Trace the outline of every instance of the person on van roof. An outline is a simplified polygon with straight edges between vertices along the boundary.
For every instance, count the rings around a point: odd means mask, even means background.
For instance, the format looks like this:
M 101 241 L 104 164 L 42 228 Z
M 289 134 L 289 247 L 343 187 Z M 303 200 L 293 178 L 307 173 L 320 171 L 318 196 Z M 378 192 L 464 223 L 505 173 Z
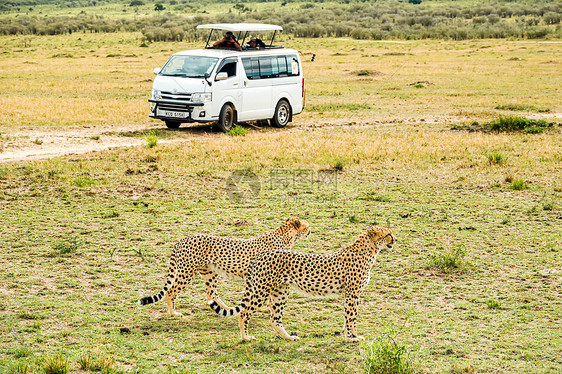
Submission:
M 236 40 L 232 32 L 228 31 L 227 33 L 226 31 L 224 38 L 218 41 L 213 44 L 213 47 L 225 48 L 241 50 L 242 49 L 240 45 Z
M 255 49 L 259 50 L 261 49 L 265 49 L 266 45 L 265 44 L 261 39 L 255 38 L 251 38 L 248 45 L 247 44 L 246 49 Z

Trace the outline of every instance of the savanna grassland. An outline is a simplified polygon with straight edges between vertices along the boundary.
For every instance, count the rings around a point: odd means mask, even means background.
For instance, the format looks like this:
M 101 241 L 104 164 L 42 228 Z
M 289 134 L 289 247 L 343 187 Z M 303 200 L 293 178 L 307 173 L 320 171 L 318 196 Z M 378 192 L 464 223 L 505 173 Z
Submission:
M 77 33 L 53 36 L 0 36 L 0 147 L 4 153 L 24 146 L 40 150 L 43 145 L 37 133 L 75 134 L 85 128 L 96 136 L 80 139 L 85 145 L 113 135 L 136 139 L 140 145 L 86 154 L 0 164 L 0 370 L 7 372 L 52 372 L 65 367 L 69 372 L 280 373 L 366 372 L 371 343 L 392 340 L 418 373 L 559 373 L 561 337 L 562 162 L 560 44 L 558 40 L 366 41 L 337 38 L 305 39 L 286 36 L 283 45 L 301 50 L 306 78 L 306 110 L 286 129 L 246 127 L 239 137 L 215 132 L 207 126 L 184 126 L 175 132 L 147 118 L 153 66 L 161 66 L 172 52 L 197 46 L 186 42 L 144 43 L 141 32 Z M 292 294 L 284 318 L 286 328 L 299 334 L 301 341 L 288 342 L 275 338 L 266 309 L 252 320 L 250 328 L 257 342 L 241 343 L 236 320 L 218 317 L 207 306 L 200 277 L 178 297 L 177 307 L 186 317 L 170 319 L 163 303 L 137 308 L 137 299 L 158 292 L 164 283 L 170 251 L 176 241 L 194 232 L 246 238 L 276 227 L 291 215 L 308 219 L 313 231 L 307 240 L 296 243 L 296 251 L 329 253 L 349 244 L 371 224 L 390 225 L 399 241 L 398 249 L 381 254 L 359 306 L 358 330 L 367 344 L 346 344 L 339 335 L 344 317 L 339 298 L 318 299 Z M 495 119 L 512 115 L 545 120 L 551 125 L 539 133 L 470 130 Z M 260 185 L 240 183 L 244 199 L 233 198 L 226 181 L 241 170 L 254 174 Z M 242 282 L 221 282 L 219 293 L 232 306 L 241 301 Z M 148 135 L 182 143 L 148 145 Z

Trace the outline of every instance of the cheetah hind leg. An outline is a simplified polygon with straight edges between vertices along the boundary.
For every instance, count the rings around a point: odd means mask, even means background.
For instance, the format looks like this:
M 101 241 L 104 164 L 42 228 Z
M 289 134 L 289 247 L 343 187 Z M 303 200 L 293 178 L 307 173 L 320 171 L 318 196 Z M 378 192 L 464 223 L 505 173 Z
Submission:
M 219 296 L 217 292 L 217 284 L 218 274 L 206 268 L 200 269 L 200 274 L 206 286 L 206 295 L 207 299 L 211 301 L 215 301 L 221 308 L 226 309 L 232 309 L 224 303 Z
M 242 340 L 247 341 L 255 340 L 256 338 L 248 334 L 248 327 L 251 316 L 255 313 L 256 309 L 262 307 L 266 300 L 266 293 L 258 295 L 254 294 L 250 294 L 249 296 L 244 295 L 244 299 L 248 298 L 245 309 L 238 315 L 240 329 Z
M 282 319 L 285 305 L 288 299 L 289 291 L 289 285 L 283 285 L 272 292 L 270 305 L 271 315 L 270 323 L 275 331 L 283 338 L 289 340 L 298 340 L 301 339 L 297 336 L 289 335 L 286 331 L 282 323 Z
M 183 317 L 183 314 L 176 311 L 175 308 L 175 299 L 185 286 L 191 282 L 195 276 L 195 271 L 188 271 L 190 272 L 183 273 L 179 273 L 174 283 L 170 289 L 166 294 L 166 300 L 169 314 L 173 317 Z

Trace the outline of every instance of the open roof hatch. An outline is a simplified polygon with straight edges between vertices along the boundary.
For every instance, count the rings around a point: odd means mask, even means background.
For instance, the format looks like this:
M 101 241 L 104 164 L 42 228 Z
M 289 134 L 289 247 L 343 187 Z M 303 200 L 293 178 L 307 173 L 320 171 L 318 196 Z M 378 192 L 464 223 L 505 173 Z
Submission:
M 277 32 L 283 30 L 281 26 L 266 24 L 243 23 L 229 24 L 225 23 L 223 24 L 208 24 L 198 25 L 196 29 L 210 29 L 209 35 L 206 42 L 205 48 L 210 48 L 209 43 L 212 37 L 214 30 L 230 31 L 234 33 L 238 33 L 237 40 L 240 40 L 242 33 L 244 33 L 240 45 L 244 45 L 245 41 L 248 36 L 249 32 L 268 31 L 274 31 L 270 42 L 267 48 L 277 48 L 273 46 L 273 42 Z

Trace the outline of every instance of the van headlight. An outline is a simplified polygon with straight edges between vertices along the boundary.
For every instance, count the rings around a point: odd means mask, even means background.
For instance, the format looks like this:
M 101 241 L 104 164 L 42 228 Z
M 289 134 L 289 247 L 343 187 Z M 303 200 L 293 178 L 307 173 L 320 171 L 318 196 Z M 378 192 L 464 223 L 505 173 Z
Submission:
M 207 103 L 212 101 L 212 94 L 210 93 L 194 93 L 193 95 L 192 93 L 191 100 L 193 102 L 200 102 Z
M 152 98 L 155 99 L 162 99 L 161 91 L 159 90 L 153 89 L 152 92 Z

